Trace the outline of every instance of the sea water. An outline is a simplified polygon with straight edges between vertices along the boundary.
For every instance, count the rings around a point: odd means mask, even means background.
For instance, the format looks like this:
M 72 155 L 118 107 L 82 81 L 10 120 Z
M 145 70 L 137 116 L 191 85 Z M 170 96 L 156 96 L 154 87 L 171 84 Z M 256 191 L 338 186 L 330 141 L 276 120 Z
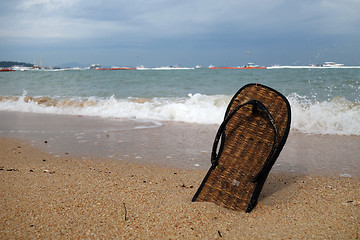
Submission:
M 260 83 L 276 89 L 288 98 L 292 109 L 292 129 L 305 133 L 318 134 L 360 135 L 360 69 L 336 69 L 321 68 L 317 69 L 253 69 L 231 70 L 196 69 L 190 70 L 148 70 L 144 71 L 134 70 L 101 71 L 89 70 L 47 71 L 28 71 L 4 72 L 0 73 L 0 111 L 13 111 L 54 114 L 91 116 L 115 119 L 124 119 L 154 121 L 159 122 L 168 121 L 204 124 L 220 124 L 223 119 L 226 108 L 233 95 L 244 85 L 250 83 Z

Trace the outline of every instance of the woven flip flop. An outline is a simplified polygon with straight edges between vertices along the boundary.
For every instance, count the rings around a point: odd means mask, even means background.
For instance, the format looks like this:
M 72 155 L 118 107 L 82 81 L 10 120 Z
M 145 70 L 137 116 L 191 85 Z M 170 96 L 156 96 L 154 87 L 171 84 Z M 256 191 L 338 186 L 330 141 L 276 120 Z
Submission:
M 241 88 L 232 99 L 225 114 L 225 118 L 216 135 L 212 151 L 211 161 L 212 165 L 192 200 L 193 201 L 209 201 L 236 210 L 241 210 L 249 212 L 256 206 L 258 198 L 267 177 L 272 167 L 280 153 L 286 141 L 289 132 L 291 119 L 291 109 L 288 101 L 282 94 L 275 90 L 266 86 L 258 84 L 248 84 Z

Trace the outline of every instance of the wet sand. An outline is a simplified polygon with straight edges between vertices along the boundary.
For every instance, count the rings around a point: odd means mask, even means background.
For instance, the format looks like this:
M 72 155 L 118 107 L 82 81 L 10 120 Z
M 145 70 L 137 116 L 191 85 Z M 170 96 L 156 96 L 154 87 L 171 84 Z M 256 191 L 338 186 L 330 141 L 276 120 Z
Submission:
M 342 137 L 314 136 L 292 133 L 277 163 L 270 174 L 259 199 L 259 205 L 249 214 L 231 210 L 210 203 L 198 202 L 192 203 L 191 199 L 209 167 L 210 149 L 217 126 L 165 123 L 161 127 L 144 129 L 129 130 L 131 124 L 138 126 L 136 122 L 123 124 L 116 120 L 107 120 L 92 118 L 39 115 L 0 112 L 0 190 L 1 194 L 0 239 L 82 239 L 200 239 L 345 239 L 358 239 L 360 235 L 360 203 L 359 148 L 359 137 Z
M 205 125 L 167 122 L 163 123 L 155 122 L 143 122 L 134 120 L 108 119 L 74 116 L 8 112 L 0 111 L 0 137 L 7 137 L 28 140 L 32 146 L 39 148 L 45 152 L 60 156 L 67 154 L 84 158 L 108 158 L 116 160 L 157 164 L 162 166 L 189 169 L 208 169 L 210 165 L 210 153 L 218 125 Z M 272 170 L 275 173 L 282 173 L 343 176 L 360 176 L 360 136 L 316 135 L 309 135 L 291 131 L 285 146 Z

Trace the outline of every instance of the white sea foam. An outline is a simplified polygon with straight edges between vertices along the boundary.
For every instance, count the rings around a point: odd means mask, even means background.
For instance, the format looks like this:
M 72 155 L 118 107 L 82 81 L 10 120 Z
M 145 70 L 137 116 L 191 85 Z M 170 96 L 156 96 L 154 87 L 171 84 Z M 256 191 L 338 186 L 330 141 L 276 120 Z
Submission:
M 4 97 L 0 98 L 0 110 L 26 112 L 76 115 L 93 116 L 132 119 L 168 121 L 178 121 L 191 123 L 208 124 L 216 124 L 221 122 L 227 105 L 231 97 L 221 95 L 210 96 L 198 94 L 190 95 L 186 98 L 165 98 L 143 99 L 132 98 L 124 99 L 117 99 L 113 96 L 106 99 L 93 98 L 81 99 L 58 99 L 43 97 L 27 97 L 25 91 L 23 96 L 17 98 L 13 97 Z
M 330 101 L 325 101 L 312 103 L 308 100 L 296 94 L 292 94 L 288 98 L 291 105 L 292 113 L 292 128 L 306 133 L 319 134 L 328 134 L 351 135 L 360 135 L 360 103 L 353 103 L 343 98 L 335 98 Z
M 109 118 L 117 118 L 147 120 L 168 121 L 174 121 L 203 124 L 221 124 L 227 106 L 232 96 L 216 95 L 189 94 L 187 98 L 164 98 L 142 99 L 133 98 L 123 99 L 117 99 L 114 97 L 106 98 L 98 98 L 94 97 L 83 99 L 61 99 L 42 97 L 27 97 L 25 91 L 22 97 L 0 97 L 0 110 L 41 113 L 95 116 Z M 291 105 L 292 113 L 292 129 L 298 130 L 305 133 L 320 134 L 360 135 L 360 104 L 350 102 L 343 98 L 335 98 L 331 101 L 313 102 L 303 97 L 296 94 L 291 94 L 288 98 Z

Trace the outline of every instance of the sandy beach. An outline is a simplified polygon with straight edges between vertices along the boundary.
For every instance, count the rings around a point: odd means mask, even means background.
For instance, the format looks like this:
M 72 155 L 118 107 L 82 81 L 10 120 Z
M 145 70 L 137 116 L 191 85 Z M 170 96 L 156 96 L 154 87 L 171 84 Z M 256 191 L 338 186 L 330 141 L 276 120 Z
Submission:
M 360 239 L 360 211 L 359 136 L 317 136 L 291 133 L 288 140 L 261 193 L 257 207 L 249 214 L 227 209 L 212 203 L 190 201 L 210 165 L 209 160 L 210 149 L 217 126 L 165 123 L 161 126 L 151 123 L 128 122 L 124 124 L 118 121 L 68 116 L 58 116 L 4 112 L 0 112 L 0 174 L 1 188 L 0 239 L 202 239 Z

